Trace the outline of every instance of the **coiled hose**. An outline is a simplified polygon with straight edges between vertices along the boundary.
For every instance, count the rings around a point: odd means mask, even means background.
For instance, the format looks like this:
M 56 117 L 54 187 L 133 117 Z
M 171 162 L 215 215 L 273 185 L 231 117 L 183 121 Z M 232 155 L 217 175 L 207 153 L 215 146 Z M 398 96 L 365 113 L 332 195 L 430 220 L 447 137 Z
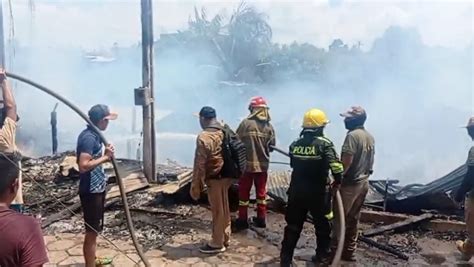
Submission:
M 46 87 L 32 81 L 28 79 L 12 73 L 7 72 L 6 76 L 15 79 L 30 85 L 50 95 L 63 103 L 74 111 L 87 122 L 90 127 L 100 136 L 102 142 L 107 145 L 108 143 L 105 137 L 102 133 L 90 120 L 87 115 L 82 112 L 79 108 L 69 101 L 60 95 Z M 112 163 L 116 176 L 122 200 L 128 228 L 131 237 L 135 248 L 139 256 L 143 262 L 147 267 L 151 266 L 149 262 L 143 252 L 137 240 L 135 232 L 128 205 L 126 194 L 124 187 L 123 182 L 118 171 L 117 162 L 113 157 Z
M 342 201 L 341 195 L 340 194 L 338 190 L 335 195 L 336 199 L 336 203 L 338 212 L 335 220 L 339 219 L 339 223 L 338 236 L 339 237 L 337 249 L 331 265 L 333 267 L 339 266 L 345 239 L 345 216 Z M 289 153 L 277 147 L 272 146 L 272 149 L 277 152 L 288 157 L 290 157 Z

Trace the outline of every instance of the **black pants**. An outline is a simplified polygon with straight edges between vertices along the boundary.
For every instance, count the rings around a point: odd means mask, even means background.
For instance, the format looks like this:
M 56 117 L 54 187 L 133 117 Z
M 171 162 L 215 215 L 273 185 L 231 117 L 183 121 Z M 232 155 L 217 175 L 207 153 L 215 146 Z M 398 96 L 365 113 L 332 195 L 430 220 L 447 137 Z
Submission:
M 81 205 L 83 210 L 83 214 L 85 225 L 86 232 L 101 232 L 103 228 L 105 205 L 105 192 L 103 193 L 97 193 L 81 194 L 80 197 Z
M 331 199 L 329 192 L 325 191 L 312 194 L 291 193 L 291 188 L 290 190 L 285 219 L 288 225 L 285 228 L 280 257 L 282 263 L 290 263 L 293 258 L 293 254 L 301 233 L 305 221 L 309 211 L 313 219 L 313 221 L 316 233 L 316 254 L 323 256 L 328 255 L 329 251 L 332 219 L 329 215 L 331 212 Z

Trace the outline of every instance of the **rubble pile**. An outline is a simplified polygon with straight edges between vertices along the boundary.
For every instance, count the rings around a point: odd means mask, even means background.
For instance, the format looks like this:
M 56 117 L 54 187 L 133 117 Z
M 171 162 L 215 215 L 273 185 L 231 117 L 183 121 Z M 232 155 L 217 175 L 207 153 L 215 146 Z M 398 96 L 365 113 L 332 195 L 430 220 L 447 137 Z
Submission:
M 22 162 L 23 176 L 23 187 L 25 199 L 25 209 L 27 213 L 41 218 L 43 223 L 51 217 L 78 203 L 78 197 L 79 175 L 74 152 L 66 152 L 61 154 L 34 159 L 27 159 Z M 158 248 L 164 245 L 176 234 L 191 234 L 196 227 L 201 227 L 202 223 L 186 217 L 193 212 L 193 205 L 176 205 L 174 197 L 168 198 L 161 193 L 149 192 L 148 187 L 135 191 L 129 192 L 127 196 L 138 238 L 145 249 Z M 105 215 L 106 227 L 103 234 L 108 238 L 128 240 L 129 236 L 125 221 L 120 198 L 112 198 L 106 202 L 107 211 Z M 67 214 L 66 218 L 45 226 L 43 230 L 46 234 L 73 233 L 82 233 L 84 228 L 80 208 L 73 213 Z M 168 161 L 167 164 L 157 165 L 158 174 L 158 183 L 164 185 L 177 181 L 179 175 L 191 170 L 172 161 Z M 118 163 L 120 176 L 124 178 L 131 173 L 141 172 L 141 163 L 133 160 L 119 159 Z M 106 173 L 109 177 L 109 188 L 115 184 L 115 174 L 111 164 L 104 165 Z M 176 224 L 178 218 L 182 223 Z
M 206 208 L 191 204 L 189 197 L 189 181 L 192 176 L 191 169 L 169 160 L 166 164 L 158 165 L 158 184 L 147 184 L 143 187 L 138 187 L 127 193 L 128 201 L 138 239 L 145 249 L 158 249 L 166 245 L 177 235 L 193 236 L 199 231 L 210 231 L 210 218 L 202 218 Z M 84 228 L 78 197 L 78 186 L 79 180 L 76 161 L 73 152 L 67 152 L 56 156 L 33 159 L 26 159 L 23 163 L 25 203 L 26 212 L 36 216 L 41 215 L 44 234 L 56 235 L 62 233 L 82 233 Z M 360 247 L 364 249 L 364 258 L 386 260 L 386 254 L 373 254 L 374 250 L 379 252 L 384 251 L 392 254 L 392 259 L 397 260 L 396 253 L 390 252 L 394 250 L 404 255 L 415 255 L 421 251 L 424 245 L 419 241 L 428 238 L 449 242 L 464 238 L 464 232 L 449 232 L 441 233 L 420 228 L 415 216 L 399 219 L 409 221 L 406 228 L 395 227 L 391 230 L 370 237 L 377 245 L 360 242 Z M 106 200 L 105 228 L 103 234 L 107 239 L 127 241 L 130 239 L 120 198 L 116 196 Z M 282 235 L 285 224 L 283 215 L 270 211 L 266 231 L 253 230 L 257 236 L 263 238 L 277 248 L 281 242 Z M 288 173 L 272 173 L 269 185 L 269 207 L 279 212 L 285 203 L 279 195 L 286 191 Z M 141 163 L 133 160 L 118 159 L 119 171 L 122 178 L 141 172 Z M 315 241 L 314 228 L 307 223 L 297 248 L 301 249 L 313 248 Z M 375 221 L 365 223 L 366 230 L 383 228 L 384 225 L 395 225 L 400 223 Z M 110 164 L 105 166 L 111 187 L 115 182 L 115 172 Z M 454 216 L 436 215 L 436 218 L 451 221 Z M 49 220 L 62 213 L 63 217 L 45 224 Z M 74 214 L 67 212 L 70 208 L 74 209 Z M 129 187 L 135 187 L 137 183 L 130 183 Z M 366 239 L 370 236 L 361 236 Z

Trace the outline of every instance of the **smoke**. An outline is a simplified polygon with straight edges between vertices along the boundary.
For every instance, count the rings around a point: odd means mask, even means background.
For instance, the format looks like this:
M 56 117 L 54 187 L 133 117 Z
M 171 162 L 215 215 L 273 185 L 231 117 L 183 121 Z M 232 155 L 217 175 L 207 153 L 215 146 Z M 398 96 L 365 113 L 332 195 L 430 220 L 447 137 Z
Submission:
M 346 132 L 339 114 L 352 105 L 362 105 L 368 112 L 367 128 L 376 138 L 376 162 L 374 179 L 400 179 L 402 183 L 427 182 L 443 175 L 464 163 L 471 142 L 465 131 L 460 128 L 474 112 L 472 24 L 458 28 L 439 28 L 439 33 L 433 34 L 429 26 L 416 27 L 416 22 L 435 15 L 429 2 L 414 5 L 404 4 L 406 9 L 392 7 L 375 8 L 373 22 L 362 17 L 362 7 L 345 1 L 331 1 L 331 5 L 319 5 L 311 3 L 280 3 L 274 8 L 264 1 L 255 4 L 258 9 L 266 12 L 276 40 L 287 44 L 288 55 L 300 54 L 298 61 L 275 67 L 267 80 L 258 82 L 230 81 L 217 55 L 206 47 L 197 44 L 192 47 L 158 42 L 156 49 L 155 83 L 157 112 L 158 154 L 160 162 L 170 158 L 189 165 L 194 157 L 195 135 L 200 131 L 197 119 L 192 115 L 204 105 L 215 106 L 219 117 L 234 128 L 247 114 L 248 101 L 251 96 L 262 95 L 268 100 L 279 147 L 285 148 L 299 135 L 302 116 L 308 108 L 319 107 L 327 113 L 331 121 L 325 131 L 339 151 Z M 36 32 L 34 41 L 15 43 L 17 52 L 13 71 L 53 88 L 85 110 L 97 103 L 104 103 L 119 111 L 119 120 L 111 124 L 107 134 L 118 147 L 119 156 L 128 156 L 131 145 L 133 158 L 140 139 L 140 129 L 132 130 L 133 106 L 133 89 L 141 84 L 141 52 L 139 46 L 130 44 L 93 49 L 85 49 L 62 39 L 59 45 L 47 46 L 47 40 L 41 39 L 41 32 Z M 24 148 L 36 155 L 48 154 L 50 149 L 49 114 L 56 101 L 21 84 L 15 89 L 21 119 L 20 136 Z M 74 149 L 77 136 L 85 126 L 79 117 L 61 105 L 58 110 L 59 146 L 61 150 Z M 187 14 L 192 14 L 192 3 L 186 3 L 179 10 L 184 16 L 174 18 L 176 26 L 171 32 L 186 30 Z M 303 5 L 328 19 L 323 23 L 308 23 L 314 16 L 302 16 L 299 12 Z M 312 42 L 318 49 L 304 52 L 295 45 L 289 45 L 295 40 Z M 35 20 L 41 25 L 42 5 L 35 5 Z M 333 29 L 343 45 L 328 48 L 334 38 Z M 458 39 L 459 32 L 472 37 L 469 44 Z M 141 125 L 141 108 L 136 107 L 136 124 Z M 208 9 L 217 13 L 226 5 L 222 3 Z M 307 66 L 314 56 L 321 60 L 316 66 Z M 76 41 L 83 29 L 75 27 L 76 33 L 71 38 Z M 329 18 L 329 14 L 339 16 L 343 24 L 336 25 L 337 18 Z M 96 33 L 87 33 L 90 38 L 105 39 Z M 272 155 L 274 161 L 286 161 L 284 157 Z M 49 4 L 47 14 L 55 14 L 56 10 Z M 110 14 L 105 3 L 100 12 Z M 317 34 L 310 32 L 313 28 L 323 29 Z M 59 9 L 67 13 L 67 5 L 63 4 Z M 351 7 L 359 17 L 347 12 Z M 228 18 L 234 6 L 225 11 Z M 438 38 L 443 40 L 436 45 L 431 44 Z M 472 18 L 472 8 L 470 13 L 460 15 Z M 381 23 L 384 15 L 392 18 Z M 112 34 L 121 41 L 126 37 Z M 360 25 L 346 17 L 360 20 Z M 114 5 L 113 12 L 121 11 Z M 291 23 L 281 23 L 287 18 Z M 91 52 L 101 57 L 91 57 Z M 126 32 L 133 32 L 124 25 Z M 54 25 L 56 31 L 62 25 Z M 287 7 L 288 13 L 280 12 Z M 132 19 L 130 13 L 125 18 Z M 108 14 L 104 19 L 112 19 Z M 449 31 L 456 32 L 455 37 Z

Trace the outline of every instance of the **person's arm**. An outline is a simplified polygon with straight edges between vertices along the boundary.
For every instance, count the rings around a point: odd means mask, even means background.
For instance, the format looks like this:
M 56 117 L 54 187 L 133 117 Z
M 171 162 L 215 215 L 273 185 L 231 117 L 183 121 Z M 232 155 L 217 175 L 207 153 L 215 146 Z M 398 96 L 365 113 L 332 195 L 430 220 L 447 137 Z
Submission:
M 293 168 L 293 151 L 295 144 L 295 142 L 293 142 L 289 147 L 289 153 L 290 163 L 290 167 Z
M 198 200 L 203 190 L 206 176 L 206 170 L 207 154 L 205 145 L 203 140 L 198 137 L 196 145 L 193 172 L 193 178 L 191 184 L 190 195 L 194 200 Z
M 6 117 L 9 118 L 15 122 L 16 122 L 17 118 L 17 108 L 15 100 L 7 79 L 4 69 L 0 69 L 0 81 L 2 89 L 3 103 Z
M 96 159 L 93 158 L 93 151 L 95 143 L 94 137 L 90 136 L 85 136 L 81 142 L 78 147 L 79 151 L 79 161 L 78 159 L 79 171 L 81 173 L 85 173 L 90 171 L 104 163 L 110 161 L 114 155 L 114 148 L 111 144 L 106 146 L 104 155 Z
M 27 233 L 23 239 L 22 237 L 20 248 L 20 256 L 21 266 L 35 267 L 42 266 L 48 262 L 47 250 L 45 245 L 42 232 L 40 227 L 36 220 L 32 218 L 28 218 L 26 217 L 21 219 L 26 219 L 30 220 L 29 224 L 24 224 L 29 229 L 22 229 Z
M 466 175 L 465 175 L 461 185 L 458 189 L 455 195 L 455 201 L 460 203 L 461 202 L 462 202 L 465 197 L 466 193 L 470 191 L 473 187 L 474 183 L 474 166 L 468 166 L 468 169 Z
M 269 142 L 269 151 L 272 152 L 273 152 L 273 147 L 277 146 L 276 145 L 276 138 L 274 129 L 272 125 L 270 124 L 271 131 L 270 135 L 271 135 Z
M 344 167 L 342 162 L 340 161 L 334 146 L 333 143 L 327 143 L 325 147 L 325 153 L 324 153 L 329 165 L 329 167 L 334 178 L 335 187 L 336 186 L 340 185 L 342 181 L 342 177 L 344 172 Z
M 240 137 L 238 138 L 242 138 L 245 134 L 246 127 L 245 126 L 245 120 L 241 122 L 238 127 L 236 131 L 236 134 Z
M 356 150 L 356 145 L 355 140 L 353 136 L 349 134 L 345 138 L 343 146 L 342 145 L 341 160 L 343 165 L 344 171 L 343 176 L 345 176 L 352 164 L 353 160 L 353 155 L 355 154 Z
M 474 148 L 472 148 L 469 153 L 468 159 L 466 164 L 468 169 L 466 175 L 465 175 L 460 187 L 458 189 L 455 195 L 455 201 L 460 202 L 463 200 L 467 192 L 469 192 L 474 186 Z
M 82 153 L 80 154 L 79 163 L 79 171 L 80 173 L 84 173 L 88 172 L 105 163 L 111 160 L 111 159 L 112 158 L 105 154 L 101 157 L 97 159 L 93 159 L 92 155 L 88 153 Z

